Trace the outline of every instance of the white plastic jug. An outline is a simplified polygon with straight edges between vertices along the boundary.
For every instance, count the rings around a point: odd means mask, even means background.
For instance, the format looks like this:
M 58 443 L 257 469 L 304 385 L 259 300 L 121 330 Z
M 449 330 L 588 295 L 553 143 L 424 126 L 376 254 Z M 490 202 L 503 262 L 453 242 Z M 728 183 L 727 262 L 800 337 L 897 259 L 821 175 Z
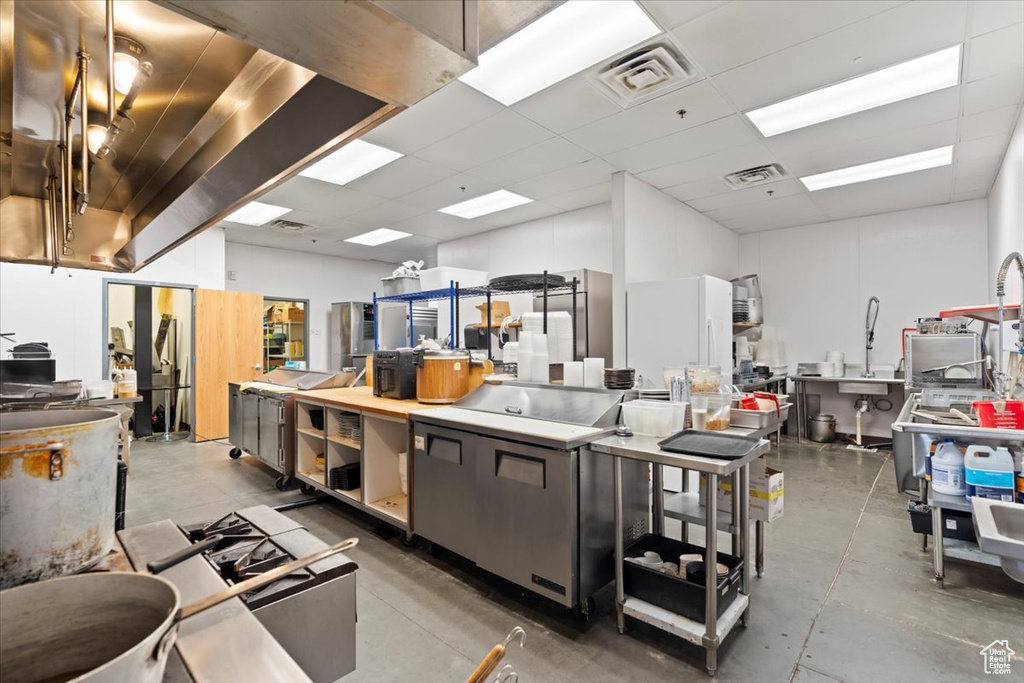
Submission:
M 1008 502 L 1012 502 L 1014 498 L 1014 461 L 1008 449 L 1004 447 L 993 448 L 981 445 L 972 445 L 967 450 L 964 462 L 968 498 L 978 497 Z M 934 484 L 934 461 L 933 463 L 933 486 Z
M 931 476 L 932 488 L 939 493 L 954 496 L 963 496 L 966 492 L 964 456 L 952 440 L 945 440 L 936 450 L 931 459 Z

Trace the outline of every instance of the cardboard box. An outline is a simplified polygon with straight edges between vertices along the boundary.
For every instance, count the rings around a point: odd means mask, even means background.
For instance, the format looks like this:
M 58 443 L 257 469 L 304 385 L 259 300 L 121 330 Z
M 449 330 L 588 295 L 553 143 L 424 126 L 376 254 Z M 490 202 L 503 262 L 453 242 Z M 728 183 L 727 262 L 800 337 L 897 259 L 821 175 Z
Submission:
M 283 314 L 284 318 L 284 322 L 292 322 L 299 323 L 304 322 L 304 315 L 305 311 L 303 307 L 293 305 L 289 305 L 284 310 Z
M 265 322 L 271 324 L 275 324 L 283 322 L 284 316 L 284 311 L 283 306 L 276 304 L 266 308 L 264 316 Z
M 768 467 L 765 459 L 761 457 L 750 463 L 750 491 L 749 514 L 751 520 L 770 522 L 782 517 L 784 498 L 784 481 L 783 472 Z M 718 482 L 717 500 L 718 510 L 732 513 L 732 477 L 723 477 Z M 702 473 L 700 477 L 699 504 L 705 507 L 707 500 L 707 490 L 706 477 Z

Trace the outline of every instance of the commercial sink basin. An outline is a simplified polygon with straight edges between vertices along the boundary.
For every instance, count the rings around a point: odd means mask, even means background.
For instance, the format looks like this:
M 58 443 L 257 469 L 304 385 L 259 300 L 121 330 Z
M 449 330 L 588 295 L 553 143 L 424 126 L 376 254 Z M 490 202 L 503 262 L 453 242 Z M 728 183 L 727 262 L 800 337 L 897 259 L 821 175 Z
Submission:
M 972 498 L 973 516 L 979 546 L 983 551 L 1000 557 L 1002 567 L 1005 573 L 1018 582 L 1024 583 L 1024 504 L 998 501 L 975 497 Z

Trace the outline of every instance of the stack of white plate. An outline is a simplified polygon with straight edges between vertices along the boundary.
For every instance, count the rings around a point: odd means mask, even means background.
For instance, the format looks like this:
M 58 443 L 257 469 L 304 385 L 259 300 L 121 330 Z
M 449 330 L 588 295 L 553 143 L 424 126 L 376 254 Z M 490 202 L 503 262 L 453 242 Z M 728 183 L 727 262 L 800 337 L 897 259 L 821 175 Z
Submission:
M 749 305 L 747 299 L 733 299 L 733 322 L 747 322 L 749 318 Z
M 843 377 L 845 374 L 845 354 L 841 351 L 827 351 L 825 359 L 826 363 L 832 363 L 834 367 L 834 372 L 833 376 L 838 377 Z

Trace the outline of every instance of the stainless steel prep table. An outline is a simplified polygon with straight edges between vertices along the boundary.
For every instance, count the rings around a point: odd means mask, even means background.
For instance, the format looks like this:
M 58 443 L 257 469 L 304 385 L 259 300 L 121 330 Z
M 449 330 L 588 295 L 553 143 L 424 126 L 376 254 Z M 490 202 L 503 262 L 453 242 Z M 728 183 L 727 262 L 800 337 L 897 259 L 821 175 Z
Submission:
M 667 452 L 658 447 L 659 438 L 647 436 L 618 437 L 610 436 L 590 443 L 592 452 L 613 456 L 613 482 L 615 506 L 615 581 L 617 626 L 621 634 L 625 629 L 625 617 L 629 616 L 702 646 L 706 651 L 706 669 L 711 676 L 716 672 L 718 647 L 738 621 L 746 625 L 749 615 L 750 569 L 749 514 L 749 463 L 770 449 L 769 441 L 762 438 L 754 449 L 745 457 L 733 460 L 724 460 Z M 709 492 L 716 491 L 719 476 L 733 476 L 733 510 L 739 510 L 739 524 L 732 530 L 734 547 L 743 564 L 740 595 L 718 619 L 716 582 L 706 581 L 705 623 L 700 623 L 625 594 L 623 568 L 624 557 L 622 499 L 622 458 L 649 463 L 656 466 L 672 466 L 705 473 Z M 717 497 L 709 494 L 705 514 L 705 557 L 717 557 L 717 538 L 718 520 Z M 664 523 L 655 514 L 655 524 Z
M 796 405 L 797 409 L 797 435 L 798 443 L 802 442 L 804 436 L 807 432 L 806 422 L 808 418 L 806 404 L 806 383 L 819 383 L 838 384 L 842 383 L 884 385 L 889 385 L 893 386 L 904 385 L 905 381 L 903 377 L 884 378 L 878 377 L 867 378 L 859 377 L 824 377 L 816 376 L 796 375 L 789 378 L 793 381 L 797 397 Z

